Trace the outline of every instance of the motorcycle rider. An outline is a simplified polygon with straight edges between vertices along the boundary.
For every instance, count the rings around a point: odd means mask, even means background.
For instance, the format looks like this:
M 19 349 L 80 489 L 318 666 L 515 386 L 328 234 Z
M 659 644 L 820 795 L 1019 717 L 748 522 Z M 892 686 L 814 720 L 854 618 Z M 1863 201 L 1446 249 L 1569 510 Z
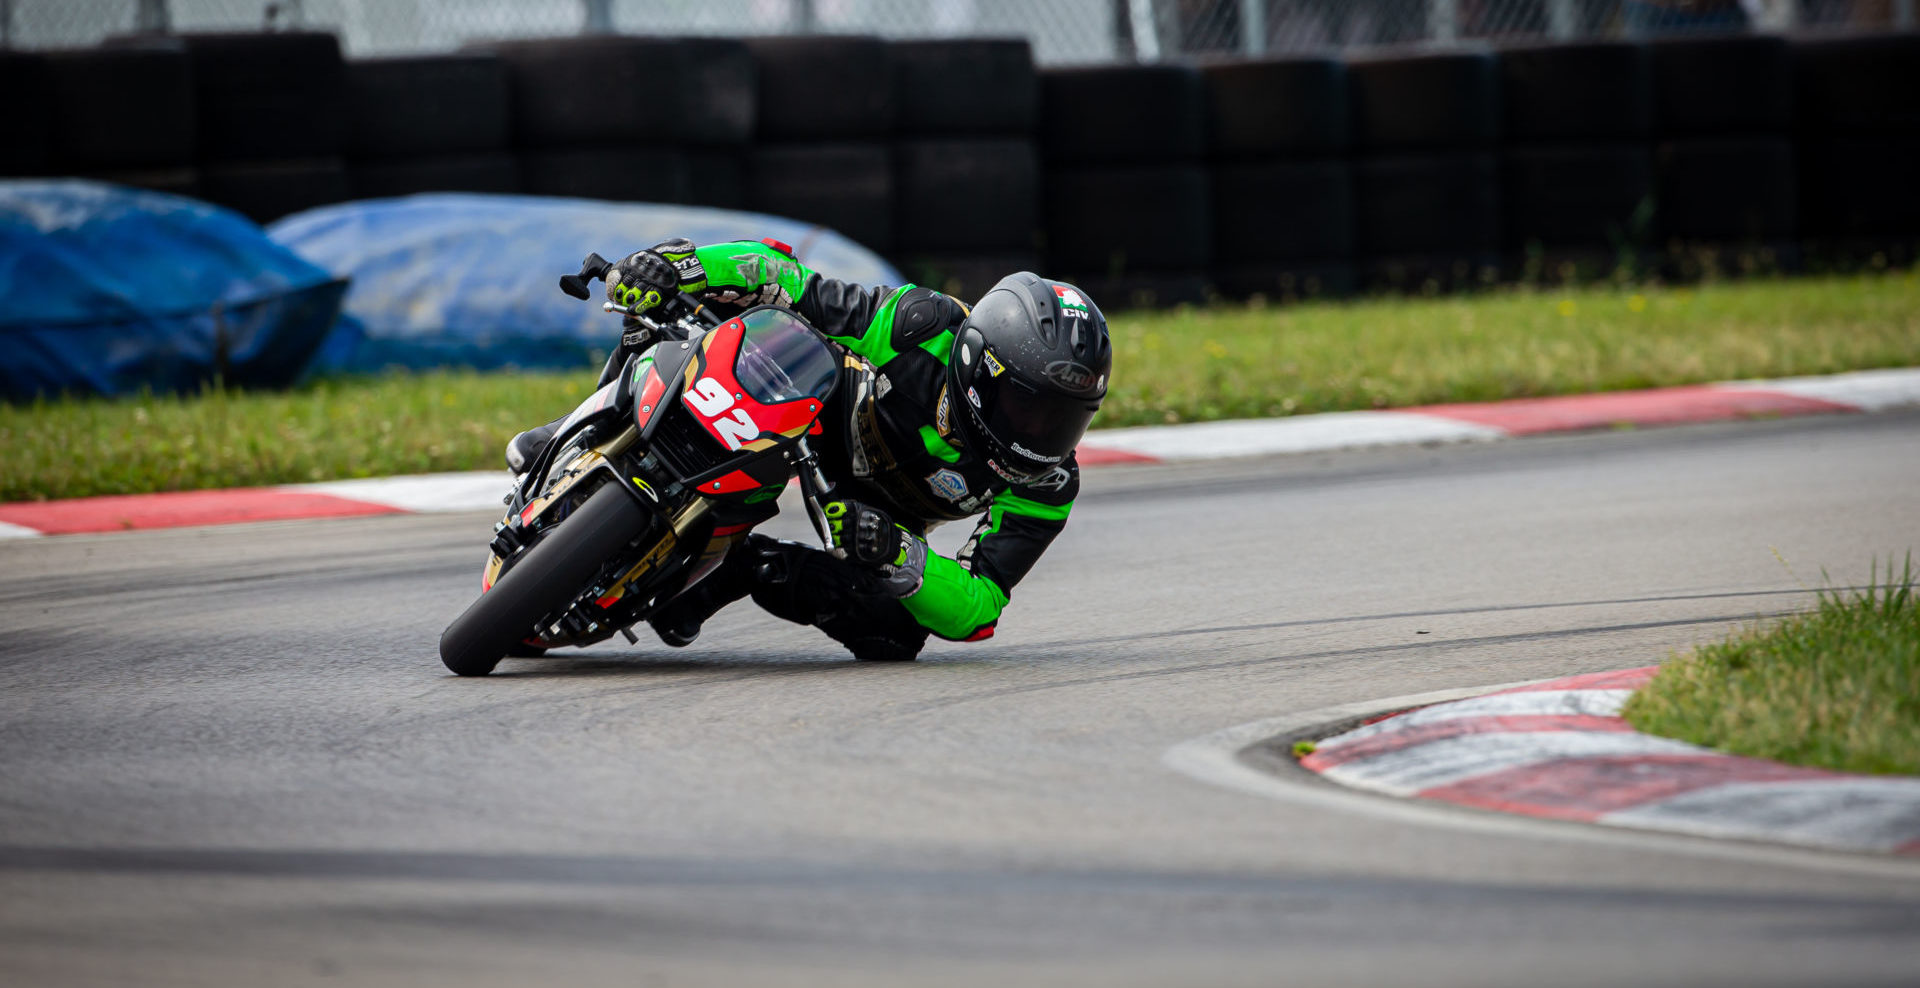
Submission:
M 745 596 L 786 621 L 815 625 L 863 660 L 910 660 L 932 635 L 968 642 L 990 637 L 1013 589 L 1063 528 L 1080 486 L 1074 449 L 1105 395 L 1112 357 L 1105 319 L 1076 287 L 1023 272 L 1001 279 L 974 307 L 922 286 L 867 288 L 824 277 L 804 267 L 783 243 L 742 241 L 698 247 L 681 238 L 635 252 L 618 263 L 606 278 L 608 299 L 639 313 L 657 307 L 674 292 L 686 292 L 724 315 L 758 304 L 791 308 L 848 354 L 841 388 L 821 414 L 826 430 L 814 445 L 833 492 L 824 507 L 834 544 L 833 552 L 746 532 L 774 511 L 715 529 L 732 537 L 718 568 L 655 614 L 649 622 L 668 646 L 685 647 L 717 610 Z M 953 559 L 931 552 L 924 539 L 931 526 L 984 513 L 973 534 Z M 518 435 L 508 449 L 508 464 L 521 473 L 553 433 L 550 425 Z M 602 383 L 651 341 L 644 327 L 632 319 Z

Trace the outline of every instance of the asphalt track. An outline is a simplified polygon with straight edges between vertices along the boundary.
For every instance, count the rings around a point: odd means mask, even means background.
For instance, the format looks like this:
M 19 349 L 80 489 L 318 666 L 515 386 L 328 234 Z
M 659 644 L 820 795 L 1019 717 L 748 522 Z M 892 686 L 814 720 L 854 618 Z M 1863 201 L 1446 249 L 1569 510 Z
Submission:
M 857 666 L 812 632 L 737 608 L 690 649 L 607 647 L 552 660 L 512 662 L 484 681 L 445 676 L 434 652 L 438 631 L 475 593 L 486 516 L 391 517 L 21 540 L 0 548 L 0 984 L 419 984 L 1779 985 L 1912 984 L 1920 967 L 1920 876 L 1890 861 L 1810 853 L 1792 859 L 1684 838 L 1611 842 L 1572 825 L 1450 826 L 1369 796 L 1284 800 L 1206 784 L 1166 767 L 1169 748 L 1235 724 L 1383 697 L 1641 665 L 1748 620 L 1810 605 L 1809 586 L 1863 581 L 1869 560 L 1920 546 L 1920 413 L 1895 413 L 1093 472 L 1066 535 L 1018 594 L 993 642 L 934 646 L 919 664 Z

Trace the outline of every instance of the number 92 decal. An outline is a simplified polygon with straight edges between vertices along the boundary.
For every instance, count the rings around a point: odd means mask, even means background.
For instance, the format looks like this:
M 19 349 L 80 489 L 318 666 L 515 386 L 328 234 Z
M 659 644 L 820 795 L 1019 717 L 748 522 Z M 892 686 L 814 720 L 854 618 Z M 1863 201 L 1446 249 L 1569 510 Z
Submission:
M 760 436 L 761 430 L 744 408 L 734 407 L 735 397 L 729 390 L 713 377 L 703 377 L 683 396 L 686 402 L 710 427 L 730 451 L 736 451 Z

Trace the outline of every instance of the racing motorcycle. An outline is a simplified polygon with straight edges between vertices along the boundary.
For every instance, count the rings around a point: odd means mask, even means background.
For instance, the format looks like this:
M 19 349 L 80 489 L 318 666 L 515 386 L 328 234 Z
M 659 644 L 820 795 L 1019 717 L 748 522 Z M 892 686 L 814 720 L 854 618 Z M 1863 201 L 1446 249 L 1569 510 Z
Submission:
M 506 515 L 493 529 L 479 597 L 443 631 L 439 652 L 448 670 L 463 676 L 487 675 L 503 657 L 535 657 L 554 647 L 591 645 L 619 634 L 637 644 L 632 628 L 718 567 L 736 530 L 716 523 L 717 507 L 771 501 L 797 477 L 810 517 L 825 547 L 832 544 L 822 506 L 827 486 L 807 437 L 821 433 L 820 413 L 839 379 L 841 358 L 821 334 L 790 310 L 760 305 L 724 321 L 687 295 L 677 295 L 645 314 L 608 301 L 603 308 L 635 321 L 652 345 L 628 358 L 620 373 L 571 412 L 506 497 Z M 612 264 L 591 253 L 576 274 L 561 276 L 561 290 L 584 301 L 592 296 L 591 281 L 604 280 Z

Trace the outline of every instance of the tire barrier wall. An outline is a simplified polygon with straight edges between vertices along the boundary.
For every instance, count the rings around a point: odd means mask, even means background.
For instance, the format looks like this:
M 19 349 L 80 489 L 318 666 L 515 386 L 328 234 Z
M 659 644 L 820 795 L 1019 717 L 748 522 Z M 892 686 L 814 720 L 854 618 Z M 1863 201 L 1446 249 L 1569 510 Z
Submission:
M 1201 301 L 1214 258 L 1211 184 L 1206 164 L 1207 138 L 1202 74 L 1193 66 L 1107 66 L 1049 71 L 1041 74 L 1040 146 L 1046 165 L 1043 220 L 1048 274 L 1077 283 L 1110 308 Z
M 754 209 L 830 227 L 886 255 L 913 279 L 975 298 L 1001 274 L 1026 267 L 1077 281 L 1112 307 L 1243 296 L 1304 297 L 1370 288 L 1435 291 L 1505 279 L 1604 275 L 1623 265 L 1683 277 L 1712 271 L 1907 262 L 1920 229 L 1920 34 L 1707 37 L 1373 53 L 1359 56 L 1037 70 L 1024 40 L 962 39 L 886 42 L 870 37 L 722 38 L 581 37 L 477 44 L 456 55 L 344 61 L 331 35 L 293 32 L 118 39 L 93 50 L 0 54 L 0 87 L 45 96 L 0 106 L 0 175 L 78 175 L 206 198 L 263 221 L 328 202 L 434 191 L 509 192 Z M 137 92 L 138 112 L 101 113 Z
M 1503 205 L 1502 252 L 1524 277 L 1550 276 L 1569 267 L 1593 276 L 1634 261 L 1652 239 L 1654 181 L 1652 148 L 1653 76 L 1647 46 L 1633 43 L 1596 42 L 1581 44 L 1512 48 L 1500 54 L 1500 86 L 1504 111 L 1500 187 Z
M 1920 44 L 1910 36 L 1812 38 L 1790 46 L 1802 240 L 1815 263 L 1853 265 L 1880 257 L 1899 262 L 1913 261 L 1915 231 L 1920 230 L 1920 193 L 1915 193 L 1920 169 Z
M 1218 63 L 1202 66 L 1215 253 L 1211 282 L 1227 297 L 1265 296 L 1287 298 L 1348 294 L 1356 285 L 1354 173 L 1350 161 L 1352 127 L 1347 64 L 1329 57 L 1291 60 Z
M 908 277 L 973 302 L 1004 275 L 1023 270 L 1041 272 L 1045 266 L 1038 251 L 1043 167 L 1035 139 L 1039 124 L 1039 81 L 1029 46 L 1021 40 L 966 39 L 890 43 L 887 56 L 894 96 L 895 121 L 893 147 L 895 262 Z

